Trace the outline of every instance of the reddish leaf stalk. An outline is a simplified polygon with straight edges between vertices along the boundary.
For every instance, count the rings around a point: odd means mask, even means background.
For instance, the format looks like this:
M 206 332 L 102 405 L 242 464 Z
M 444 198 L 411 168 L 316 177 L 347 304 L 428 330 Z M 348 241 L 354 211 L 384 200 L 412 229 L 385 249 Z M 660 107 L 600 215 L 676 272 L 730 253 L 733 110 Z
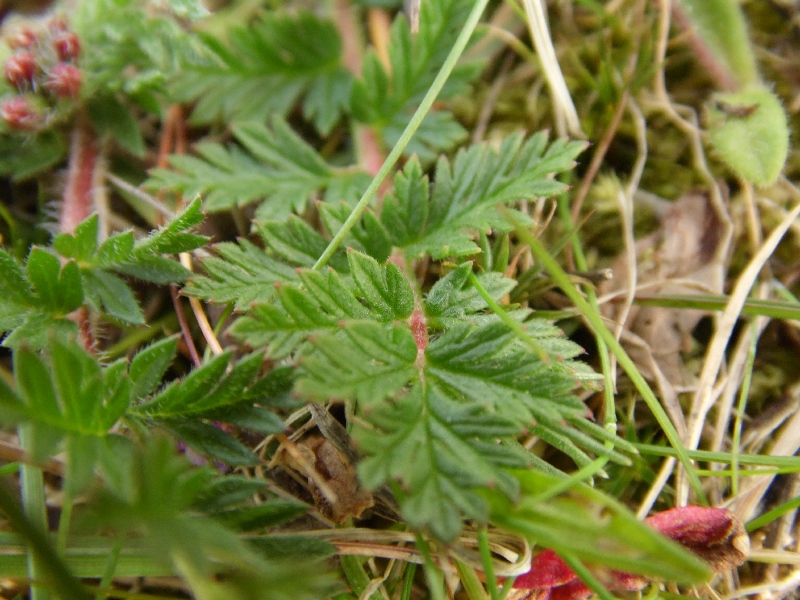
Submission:
M 73 233 L 77 225 L 91 215 L 96 209 L 94 197 L 97 181 L 100 176 L 97 171 L 101 162 L 100 151 L 100 145 L 91 126 L 79 117 L 76 122 L 72 134 L 67 180 L 62 199 L 59 223 L 59 231 L 66 233 Z
M 102 177 L 102 160 L 99 143 L 93 130 L 86 120 L 79 115 L 73 128 L 68 168 L 67 180 L 62 197 L 59 219 L 59 231 L 65 233 L 73 233 L 77 225 L 91 215 L 97 209 L 94 194 Z M 70 318 L 78 325 L 80 341 L 87 350 L 94 351 L 96 344 L 87 308 L 83 307 L 71 313 Z
M 427 331 L 427 323 L 423 311 L 418 307 L 415 308 L 408 320 L 409 325 L 417 348 L 417 356 L 416 363 L 421 369 L 424 365 L 424 354 L 429 342 Z

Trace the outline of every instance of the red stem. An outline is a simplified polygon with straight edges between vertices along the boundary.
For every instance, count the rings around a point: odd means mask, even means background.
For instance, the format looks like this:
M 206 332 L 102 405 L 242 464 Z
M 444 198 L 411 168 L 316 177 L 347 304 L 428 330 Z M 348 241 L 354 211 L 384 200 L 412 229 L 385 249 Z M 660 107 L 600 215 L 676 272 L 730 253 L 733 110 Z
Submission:
M 59 232 L 73 233 L 77 225 L 91 215 L 96 208 L 93 196 L 95 172 L 100 154 L 99 143 L 90 125 L 83 118 L 78 118 L 72 133 L 67 182 L 63 193 L 59 224 Z

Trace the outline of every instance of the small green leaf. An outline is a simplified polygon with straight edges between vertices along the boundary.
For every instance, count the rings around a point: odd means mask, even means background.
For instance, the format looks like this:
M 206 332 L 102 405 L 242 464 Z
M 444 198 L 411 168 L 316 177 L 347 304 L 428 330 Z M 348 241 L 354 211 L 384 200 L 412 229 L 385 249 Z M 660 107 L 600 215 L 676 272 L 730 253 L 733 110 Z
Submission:
M 97 249 L 98 228 L 99 226 L 98 216 L 94 214 L 77 225 L 73 234 L 63 233 L 56 236 L 53 240 L 53 248 L 62 256 L 68 258 L 73 258 L 81 262 L 88 262 L 94 260 Z
M 92 99 L 88 104 L 88 112 L 93 125 L 100 134 L 110 134 L 117 143 L 136 157 L 143 157 L 145 152 L 145 144 L 137 121 L 130 109 L 126 107 L 113 95 L 102 95 Z
M 251 531 L 276 526 L 282 523 L 293 520 L 304 514 L 308 511 L 308 506 L 298 502 L 278 499 L 266 502 L 256 506 L 246 506 L 215 513 L 212 517 L 230 527 L 240 531 Z
M 133 390 L 135 397 L 140 398 L 144 397 L 156 390 L 173 359 L 177 350 L 178 340 L 174 336 L 159 341 L 137 352 L 130 364 L 129 374 L 134 386 Z
M 223 431 L 212 425 L 197 421 L 171 419 L 173 420 L 159 420 L 159 425 L 199 453 L 232 466 L 250 466 L 258 463 L 259 459 L 245 446 Z
M 168 224 L 135 244 L 135 253 L 138 257 L 143 254 L 176 254 L 182 252 L 187 252 L 203 246 L 207 241 L 207 237 L 194 234 L 185 233 L 185 231 L 201 223 L 203 219 L 201 208 L 202 204 L 200 198 L 195 198 L 179 215 Z
M 97 431 L 98 417 L 103 405 L 104 387 L 100 368 L 96 361 L 85 353 L 86 352 L 74 343 L 63 343 L 55 339 L 50 345 L 50 352 L 54 383 L 57 393 L 64 423 L 69 425 L 74 429 L 88 433 L 92 431 L 105 434 L 105 431 Z
M 352 276 L 366 301 L 378 314 L 382 320 L 394 319 L 405 319 L 409 317 L 414 307 L 414 301 L 413 292 L 410 285 L 398 267 L 392 263 L 388 263 L 384 269 L 372 257 L 353 251 L 348 251 L 348 259 Z
M 29 256 L 26 268 L 27 275 L 43 308 L 56 313 L 66 314 L 80 307 L 83 302 L 83 291 L 81 281 L 80 271 L 75 261 L 68 261 L 62 266 L 57 257 L 42 248 L 34 247 Z
M 108 237 L 100 246 L 95 257 L 96 264 L 103 266 L 111 266 L 131 260 L 134 248 L 135 240 L 132 231 L 121 232 Z
M 16 425 L 20 422 L 26 420 L 29 414 L 28 408 L 16 392 L 7 385 L 3 379 L 0 379 L 0 425 L 6 427 Z
M 208 276 L 196 275 L 191 278 L 184 292 L 220 304 L 235 303 L 236 309 L 244 309 L 254 302 L 266 302 L 275 295 L 275 283 L 296 281 L 297 275 L 294 269 L 272 257 L 246 239 L 241 239 L 239 244 L 229 243 L 217 244 L 214 248 L 219 257 L 211 256 L 203 259 L 201 263 Z
M 61 415 L 61 411 L 47 366 L 36 353 L 26 348 L 20 348 L 14 354 L 14 373 L 18 388 L 32 412 L 40 418 L 48 419 L 52 422 L 59 422 Z
M 2 296 L 6 300 L 25 305 L 29 305 L 34 301 L 31 286 L 26 277 L 22 269 L 15 259 L 5 250 L 0 247 L 0 289 L 2 289 Z
M 82 272 L 85 284 L 87 296 L 98 305 L 110 316 L 125 322 L 135 324 L 144 323 L 144 316 L 133 293 L 126 283 L 117 277 L 100 269 L 93 269 Z
M 787 157 L 789 146 L 789 135 L 786 115 L 780 101 L 774 93 L 762 87 L 754 87 L 740 92 L 716 94 L 709 105 L 709 136 L 712 144 L 717 153 L 737 175 L 759 186 L 770 186 L 781 173 Z
M 351 397 L 367 406 L 394 395 L 416 375 L 414 364 L 417 352 L 413 337 L 407 327 L 393 326 L 389 329 L 374 322 L 356 322 L 343 329 L 340 334 L 325 335 L 312 341 L 319 352 L 304 358 L 301 363 L 303 375 L 297 383 L 296 390 L 306 396 L 320 400 L 334 397 Z

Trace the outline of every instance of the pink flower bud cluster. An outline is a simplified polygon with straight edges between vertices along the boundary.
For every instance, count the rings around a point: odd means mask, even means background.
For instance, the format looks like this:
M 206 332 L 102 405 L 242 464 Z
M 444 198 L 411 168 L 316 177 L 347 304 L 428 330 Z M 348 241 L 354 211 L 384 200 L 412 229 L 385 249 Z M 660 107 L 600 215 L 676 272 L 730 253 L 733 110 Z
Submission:
M 81 90 L 83 75 L 77 64 L 81 51 L 80 39 L 63 18 L 53 18 L 45 31 L 35 31 L 24 26 L 7 36 L 5 41 L 14 52 L 5 62 L 3 73 L 5 78 L 16 90 L 16 94 L 5 98 L 0 105 L 0 118 L 12 129 L 27 131 L 37 130 L 43 126 L 59 101 L 78 98 Z

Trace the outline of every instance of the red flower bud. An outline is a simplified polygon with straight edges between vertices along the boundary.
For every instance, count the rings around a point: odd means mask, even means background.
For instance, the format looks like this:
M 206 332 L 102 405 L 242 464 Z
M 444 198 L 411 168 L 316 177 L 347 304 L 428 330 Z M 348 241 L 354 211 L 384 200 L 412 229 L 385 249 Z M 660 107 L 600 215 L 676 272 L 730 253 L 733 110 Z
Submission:
M 23 96 L 17 96 L 3 102 L 0 106 L 0 118 L 12 129 L 27 131 L 35 129 L 43 123 L 44 114 L 31 102 L 30 98 Z
M 25 27 L 21 27 L 6 37 L 7 44 L 13 49 L 22 49 L 31 50 L 38 44 L 38 36 L 30 29 Z
M 74 32 L 66 31 L 62 31 L 55 34 L 52 39 L 53 46 L 60 60 L 64 61 L 68 61 L 77 59 L 81 50 L 81 46 L 79 38 Z
M 23 51 L 15 54 L 8 58 L 6 62 L 4 74 L 7 81 L 18 88 L 24 88 L 32 84 L 33 78 L 39 68 L 35 57 L 31 52 Z
M 46 82 L 45 83 L 45 88 L 59 98 L 76 98 L 79 94 L 82 82 L 82 74 L 80 70 L 73 65 L 66 63 L 57 63 L 50 71 Z
M 717 508 L 693 506 L 687 506 L 667 510 L 653 515 L 645 520 L 650 526 L 681 544 L 711 564 L 714 571 L 725 571 L 740 565 L 746 558 L 750 548 L 749 539 L 740 521 L 729 510 Z
M 749 539 L 742 525 L 732 513 L 725 509 L 691 506 L 669 509 L 646 519 L 646 523 L 664 535 L 676 541 L 708 562 L 715 571 L 719 572 L 731 569 L 743 563 L 749 550 Z M 553 550 L 547 549 L 533 558 L 530 571 L 516 579 L 513 586 L 516 591 L 509 596 L 510 600 L 583 600 L 593 595 L 589 589 Z M 647 583 L 647 578 L 616 571 L 606 571 L 596 573 L 609 588 L 622 591 L 634 591 L 642 589 Z

